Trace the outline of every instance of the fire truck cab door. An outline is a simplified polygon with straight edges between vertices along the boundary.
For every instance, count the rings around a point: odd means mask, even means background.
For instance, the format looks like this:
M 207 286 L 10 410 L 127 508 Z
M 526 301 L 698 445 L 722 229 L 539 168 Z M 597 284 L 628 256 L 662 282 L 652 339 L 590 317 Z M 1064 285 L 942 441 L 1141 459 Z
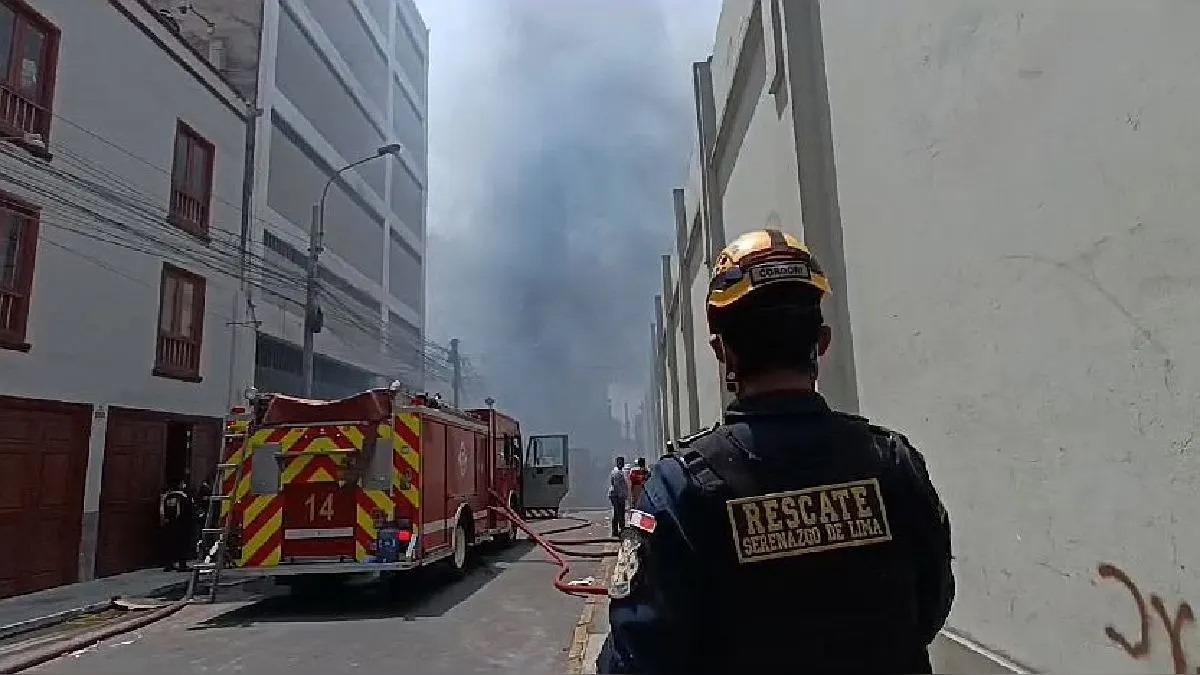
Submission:
M 565 496 L 569 486 L 568 439 L 566 435 L 530 436 L 526 452 L 522 478 L 523 506 L 527 512 L 531 509 L 548 509 L 557 511 L 562 500 Z

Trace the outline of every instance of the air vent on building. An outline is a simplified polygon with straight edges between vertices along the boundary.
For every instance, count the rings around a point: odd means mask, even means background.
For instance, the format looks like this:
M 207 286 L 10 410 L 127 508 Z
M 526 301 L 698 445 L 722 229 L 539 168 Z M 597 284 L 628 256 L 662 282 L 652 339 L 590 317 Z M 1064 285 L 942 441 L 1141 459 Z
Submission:
M 210 63 L 216 70 L 221 71 L 225 70 L 225 54 L 226 46 L 224 38 L 211 38 L 208 43 L 208 59 Z

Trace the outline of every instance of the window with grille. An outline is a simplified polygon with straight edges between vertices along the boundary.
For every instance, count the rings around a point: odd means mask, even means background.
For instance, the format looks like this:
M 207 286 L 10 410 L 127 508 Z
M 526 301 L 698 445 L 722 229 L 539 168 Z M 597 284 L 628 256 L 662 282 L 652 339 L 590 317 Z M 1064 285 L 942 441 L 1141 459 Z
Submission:
M 0 194 L 0 349 L 27 350 L 26 331 L 29 313 L 38 234 L 38 212 L 36 208 L 23 202 Z
M 59 36 L 58 29 L 35 11 L 24 0 L 0 0 L 0 123 L 6 136 L 29 134 L 40 134 L 44 143 L 49 133 Z
M 199 382 L 206 284 L 205 278 L 168 264 L 164 264 L 161 280 L 157 348 L 154 370 L 155 375 Z
M 170 221 L 182 229 L 200 236 L 207 236 L 209 228 L 214 154 L 214 146 L 183 122 L 178 122 L 175 141 L 171 180 Z

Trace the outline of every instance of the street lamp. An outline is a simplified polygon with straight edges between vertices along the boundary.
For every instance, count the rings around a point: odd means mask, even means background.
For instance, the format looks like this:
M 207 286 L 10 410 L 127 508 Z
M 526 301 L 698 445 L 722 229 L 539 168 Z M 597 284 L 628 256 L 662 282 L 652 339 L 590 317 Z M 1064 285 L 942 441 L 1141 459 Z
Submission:
M 302 357 L 303 391 L 305 397 L 312 397 L 314 374 L 314 344 L 315 334 L 320 331 L 322 320 L 317 300 L 318 262 L 319 256 L 323 249 L 324 228 L 323 223 L 324 210 L 328 193 L 334 182 L 344 173 L 353 168 L 384 156 L 398 156 L 406 149 L 400 143 L 392 143 L 378 147 L 374 154 L 341 167 L 330 175 L 322 188 L 319 201 L 313 205 L 309 237 L 309 250 L 306 280 L 306 299 L 304 323 L 304 337 Z

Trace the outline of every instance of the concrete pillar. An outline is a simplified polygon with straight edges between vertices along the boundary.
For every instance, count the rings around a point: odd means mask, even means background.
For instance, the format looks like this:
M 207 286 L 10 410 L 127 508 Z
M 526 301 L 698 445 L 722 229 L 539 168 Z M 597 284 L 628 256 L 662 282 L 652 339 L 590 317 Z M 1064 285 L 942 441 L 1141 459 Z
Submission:
M 671 255 L 662 255 L 663 297 L 668 299 L 664 314 L 665 326 L 663 336 L 666 359 L 666 373 L 669 417 L 672 439 L 681 437 L 679 372 L 677 349 L 677 337 L 679 329 L 679 319 L 680 303 L 675 292 L 671 269 Z
M 691 290 L 699 271 L 696 258 L 701 255 L 701 251 L 689 250 L 692 227 L 687 218 L 685 194 L 683 189 L 674 189 L 673 194 L 673 201 L 677 238 L 677 247 L 680 263 L 676 312 L 679 318 L 679 325 L 684 347 L 684 376 L 688 418 L 687 434 L 698 432 L 700 425 L 695 346 L 694 323 Z
M 717 183 L 713 153 L 717 132 L 717 123 L 711 69 L 711 55 L 707 61 L 693 63 L 693 83 L 700 162 L 701 192 L 700 206 L 705 237 L 705 273 L 711 273 L 713 262 L 726 243 L 726 235 L 723 218 L 723 196 L 714 189 Z M 720 395 L 724 406 L 732 401 L 732 395 L 724 386 L 726 371 L 724 364 L 719 364 L 719 378 L 722 383 Z
M 656 363 L 658 378 L 658 405 L 660 412 L 660 431 L 664 444 L 672 438 L 670 434 L 671 422 L 669 403 L 671 392 L 668 380 L 664 310 L 662 295 L 655 295 L 655 321 L 654 325 L 655 335 Z
M 95 568 L 98 543 L 98 526 L 108 415 L 108 407 L 104 404 L 98 403 L 93 406 L 91 429 L 85 478 L 81 534 L 79 545 L 78 574 L 80 582 L 95 579 Z
M 830 118 L 828 88 L 826 79 L 819 3 L 815 0 L 797 0 L 784 4 L 784 20 L 787 39 L 789 85 L 792 92 L 794 128 L 804 239 L 823 266 L 834 292 L 823 304 L 825 319 L 832 329 L 836 345 L 822 361 L 819 388 L 835 408 L 851 413 L 858 412 L 859 404 L 852 337 L 846 290 L 846 268 Z
M 715 168 L 712 156 L 717 132 L 710 57 L 708 61 L 693 63 L 693 85 L 698 139 L 701 185 L 701 208 L 703 216 L 706 266 L 710 269 L 715 257 L 726 244 L 725 229 L 723 223 L 723 206 L 721 195 L 714 193 L 713 187 L 716 183 Z

